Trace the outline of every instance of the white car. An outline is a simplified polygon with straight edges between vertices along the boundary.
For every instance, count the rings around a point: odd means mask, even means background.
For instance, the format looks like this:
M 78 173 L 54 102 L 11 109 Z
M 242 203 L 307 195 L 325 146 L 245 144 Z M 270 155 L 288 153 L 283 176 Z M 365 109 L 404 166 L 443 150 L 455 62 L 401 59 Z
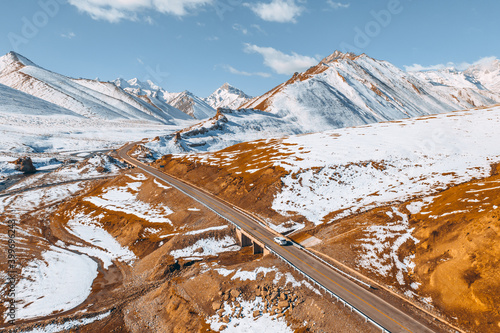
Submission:
M 282 237 L 276 237 L 275 236 L 274 241 L 281 246 L 287 245 L 288 243 L 287 239 L 286 239 Z

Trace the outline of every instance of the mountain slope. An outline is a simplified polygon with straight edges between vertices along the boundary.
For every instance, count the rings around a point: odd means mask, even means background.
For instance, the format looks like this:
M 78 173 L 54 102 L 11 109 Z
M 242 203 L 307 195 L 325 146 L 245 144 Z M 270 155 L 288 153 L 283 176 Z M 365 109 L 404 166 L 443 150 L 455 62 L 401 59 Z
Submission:
M 120 78 L 112 82 L 130 94 L 147 101 L 147 103 L 160 107 L 165 107 L 176 108 L 191 118 L 202 120 L 212 117 L 216 114 L 215 110 L 203 100 L 192 93 L 188 91 L 177 93 L 171 93 L 156 85 L 152 81 L 142 82 L 136 78 L 126 81 Z M 186 117 L 180 115 L 178 117 Z
M 500 93 L 500 60 L 496 59 L 487 58 L 473 65 L 466 69 L 464 73 L 473 77 L 480 81 L 483 86 L 490 90 L 494 92 Z
M 424 195 L 429 195 L 449 186 L 488 175 L 491 170 L 490 164 L 500 161 L 500 135 L 497 129 L 500 122 L 500 105 L 489 108 L 461 111 L 443 114 L 327 131 L 278 139 L 241 143 L 217 152 L 168 156 L 162 159 L 190 163 L 196 161 L 199 166 L 204 165 L 244 172 L 252 175 L 264 172 L 271 167 L 286 171 L 279 194 L 274 196 L 272 208 L 286 217 L 295 212 L 316 224 L 333 221 L 343 216 L 395 201 L 401 201 Z M 258 179 L 253 179 L 256 187 L 259 183 Z
M 219 108 L 216 115 L 209 119 L 192 126 L 179 131 L 173 134 L 159 137 L 145 144 L 148 149 L 153 151 L 156 158 L 160 157 L 167 154 L 178 153 L 189 153 L 213 151 L 219 150 L 238 143 L 266 138 L 273 138 L 286 136 L 292 134 L 298 134 L 303 133 L 301 128 L 296 124 L 283 119 L 276 115 L 263 111 L 251 109 L 242 109 L 236 110 Z
M 222 108 L 237 109 L 243 104 L 247 102 L 253 98 L 249 96 L 242 91 L 232 86 L 227 83 L 225 83 L 213 93 L 208 97 L 204 99 L 209 105 L 215 109 Z
M 294 231 L 292 238 L 304 246 L 326 254 L 338 263 L 373 279 L 426 308 L 432 307 L 452 323 L 471 332 L 497 332 L 500 319 L 498 312 L 500 267 L 497 259 L 500 254 L 499 194 L 500 131 L 500 105 L 489 107 L 303 135 L 280 139 L 246 142 L 212 153 L 165 156 L 153 164 L 161 170 L 196 185 L 239 207 L 246 207 L 279 233 Z
M 83 117 L 69 110 L 62 108 L 57 105 L 50 103 L 36 97 L 27 94 L 18 90 L 13 89 L 0 83 L 0 114 L 23 115 L 48 116 L 68 116 L 78 118 L 83 118 Z
M 405 72 L 385 61 L 376 60 L 365 55 L 357 56 L 351 53 L 345 54 L 338 51 L 324 59 L 316 66 L 300 74 L 296 73 L 290 80 L 241 106 L 243 108 L 254 108 L 270 112 L 300 124 L 305 132 L 326 130 L 334 128 L 357 126 L 371 123 L 425 115 L 431 113 L 439 113 L 479 106 L 490 105 L 500 101 L 500 95 L 490 91 L 483 87 L 474 85 L 455 87 L 440 88 L 410 73 Z
M 49 71 L 37 66 L 32 62 L 18 54 L 12 52 L 0 58 L 0 83 L 60 106 L 88 118 L 115 120 L 144 120 L 163 123 L 175 123 L 175 117 L 168 112 L 174 109 L 161 109 L 149 104 L 109 83 L 92 80 L 77 80 Z
M 180 93 L 174 94 L 171 97 L 168 101 L 169 104 L 175 107 L 196 119 L 206 119 L 215 116 L 216 110 L 209 105 L 203 100 L 192 93 L 188 91 L 185 91 Z
M 147 82 L 142 82 L 136 78 L 130 80 L 126 81 L 122 79 L 118 79 L 112 82 L 114 85 L 122 89 L 131 95 L 136 97 L 158 109 L 165 110 L 175 118 L 187 120 L 193 118 L 191 116 L 174 107 L 167 102 L 177 95 L 176 93 L 170 93 L 148 80 Z

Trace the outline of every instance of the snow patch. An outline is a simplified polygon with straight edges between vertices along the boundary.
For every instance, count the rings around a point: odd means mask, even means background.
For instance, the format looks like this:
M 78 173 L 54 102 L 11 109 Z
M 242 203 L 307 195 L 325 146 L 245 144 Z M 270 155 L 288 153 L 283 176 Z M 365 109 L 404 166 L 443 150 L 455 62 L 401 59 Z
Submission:
M 385 225 L 370 226 L 366 230 L 366 238 L 360 239 L 362 253 L 357 263 L 362 267 L 383 276 L 387 276 L 393 268 L 396 270 L 396 278 L 399 284 L 405 286 L 404 274 L 414 269 L 415 265 L 413 261 L 415 255 L 411 255 L 400 261 L 398 252 L 400 247 L 407 242 L 413 242 L 418 245 L 419 240 L 412 235 L 414 228 L 409 228 L 409 223 L 408 216 L 400 212 L 397 208 L 393 208 L 393 213 L 399 217 L 398 221 L 390 222 Z
M 36 328 L 32 330 L 27 331 L 25 330 L 19 332 L 21 333 L 55 333 L 72 330 L 76 329 L 82 326 L 88 325 L 94 322 L 102 320 L 110 315 L 111 311 L 92 317 L 85 318 L 73 320 L 68 321 L 62 324 L 50 324 L 42 328 Z
M 235 251 L 239 251 L 241 246 L 235 245 L 236 241 L 230 236 L 226 236 L 222 239 L 218 240 L 214 238 L 207 238 L 199 240 L 194 244 L 185 248 L 171 251 L 170 253 L 175 259 L 185 257 L 195 257 L 214 256 L 224 252 Z
M 174 212 L 166 206 L 154 207 L 150 204 L 138 200 L 137 195 L 142 182 L 134 182 L 122 187 L 115 187 L 106 189 L 100 196 L 84 198 L 84 201 L 88 201 L 96 206 L 107 210 L 121 212 L 133 215 L 152 223 L 165 223 L 172 224 L 172 222 L 166 217 Z
M 231 320 L 226 324 L 219 321 L 219 316 L 215 315 L 209 318 L 208 322 L 210 323 L 211 329 L 218 332 L 231 333 L 241 333 L 262 332 L 285 333 L 291 333 L 293 332 L 284 318 L 277 318 L 277 315 L 263 314 L 257 318 L 253 318 L 254 311 L 264 311 L 264 303 L 261 297 L 257 297 L 254 301 L 247 301 L 240 298 L 238 301 L 241 307 L 241 311 L 238 316 L 233 316 L 233 308 L 231 304 L 226 302 L 223 305 L 223 317 L 227 316 Z M 220 330 L 222 326 L 227 326 L 224 330 Z
M 33 260 L 24 267 L 21 272 L 22 277 L 16 286 L 16 297 L 19 301 L 16 315 L 18 319 L 29 319 L 46 316 L 55 313 L 70 310 L 84 302 L 90 294 L 93 281 L 97 276 L 97 263 L 85 255 L 81 255 L 52 246 L 50 249 L 42 254 L 42 258 Z
M 127 248 L 123 247 L 116 239 L 105 230 L 99 226 L 96 220 L 81 213 L 79 213 L 66 224 L 72 234 L 84 241 L 92 245 L 94 247 L 88 247 L 84 245 L 73 246 L 69 246 L 69 249 L 75 250 L 100 259 L 103 263 L 104 269 L 108 269 L 114 259 L 130 264 L 137 259 L 134 253 Z

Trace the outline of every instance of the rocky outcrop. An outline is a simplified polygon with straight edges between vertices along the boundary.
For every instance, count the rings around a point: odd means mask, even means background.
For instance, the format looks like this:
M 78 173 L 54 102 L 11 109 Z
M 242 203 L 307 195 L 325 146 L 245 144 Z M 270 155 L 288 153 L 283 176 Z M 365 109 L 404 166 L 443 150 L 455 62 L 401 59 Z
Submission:
M 12 163 L 16 165 L 16 170 L 20 171 L 26 174 L 31 174 L 36 172 L 37 171 L 30 157 L 23 157 L 19 158 L 13 162 Z

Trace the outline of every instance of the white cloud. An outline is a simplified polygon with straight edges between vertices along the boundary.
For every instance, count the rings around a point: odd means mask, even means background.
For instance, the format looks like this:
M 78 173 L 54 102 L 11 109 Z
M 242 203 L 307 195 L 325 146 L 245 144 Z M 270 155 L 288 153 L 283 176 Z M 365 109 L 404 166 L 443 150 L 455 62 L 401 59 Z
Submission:
M 238 70 L 233 67 L 229 65 L 223 65 L 222 67 L 227 71 L 233 74 L 247 76 L 259 76 L 264 77 L 266 78 L 271 76 L 271 74 L 262 72 L 258 72 L 252 73 Z
M 249 34 L 248 33 L 248 29 L 247 29 L 241 25 L 236 23 L 234 24 L 233 24 L 232 28 L 234 29 L 232 30 L 240 31 L 245 35 Z
M 346 9 L 350 7 L 350 3 L 346 3 L 336 2 L 332 0 L 328 0 L 327 2 L 330 6 L 332 8 L 336 10 L 339 9 Z
M 76 35 L 74 32 L 70 32 L 66 34 L 61 34 L 61 37 L 69 39 L 71 39 L 77 36 Z
M 137 20 L 137 14 L 142 11 L 151 10 L 166 14 L 178 16 L 183 16 L 196 9 L 201 6 L 209 4 L 214 0 L 68 0 L 68 3 L 78 8 L 79 11 L 87 13 L 95 20 L 105 20 L 114 23 L 124 20 Z
M 310 67 L 318 64 L 319 59 L 313 57 L 300 55 L 294 52 L 290 54 L 286 54 L 271 47 L 261 47 L 250 44 L 245 44 L 244 51 L 248 53 L 258 53 L 263 56 L 265 65 L 273 69 L 276 73 L 281 74 L 290 75 L 296 72 L 304 71 Z
M 250 26 L 259 32 L 263 34 L 267 35 L 266 31 L 259 26 L 261 25 L 253 24 Z
M 254 4 L 244 4 L 247 6 L 258 16 L 262 19 L 266 21 L 276 22 L 283 23 L 295 23 L 297 17 L 301 15 L 305 8 L 296 4 L 294 0 L 273 0 L 269 3 L 261 3 L 261 2 Z
M 488 64 L 497 59 L 497 58 L 493 56 L 491 57 L 486 57 L 482 58 L 475 62 L 471 64 L 467 62 L 463 62 L 459 63 L 449 62 L 445 64 L 439 64 L 426 66 L 419 64 L 415 64 L 408 66 L 404 66 L 407 72 L 416 71 L 422 71 L 437 70 L 448 69 L 465 70 L 469 67 L 475 65 L 483 65 Z

